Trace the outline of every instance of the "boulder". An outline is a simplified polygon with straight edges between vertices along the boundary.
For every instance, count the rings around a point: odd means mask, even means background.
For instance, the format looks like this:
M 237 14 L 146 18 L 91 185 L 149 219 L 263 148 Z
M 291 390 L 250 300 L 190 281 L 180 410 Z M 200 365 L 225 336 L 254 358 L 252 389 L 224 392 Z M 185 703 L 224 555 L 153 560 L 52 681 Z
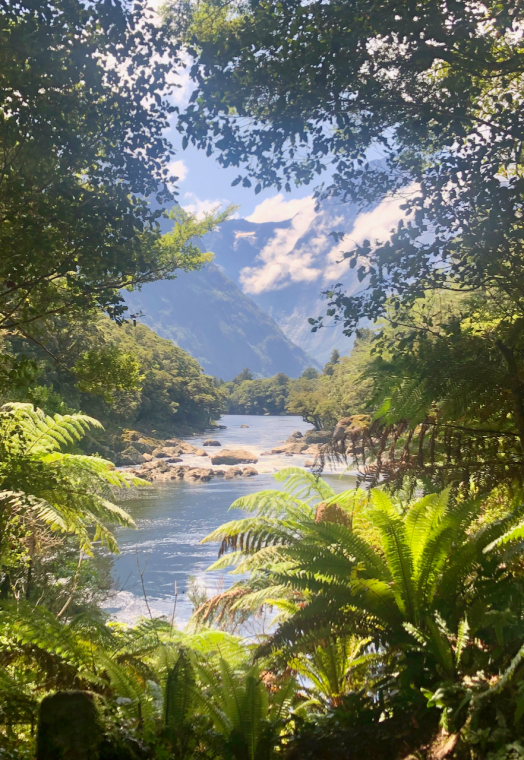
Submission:
M 184 478 L 186 480 L 193 481 L 206 482 L 210 480 L 214 477 L 214 472 L 212 469 L 202 468 L 188 468 L 185 473 Z
M 166 439 L 163 443 L 167 446 L 173 446 L 180 445 L 185 442 L 180 439 L 176 438 L 172 437 L 174 438 Z
M 162 448 L 164 451 L 168 451 L 170 455 L 178 456 L 182 454 L 207 455 L 202 449 L 188 442 L 177 439 L 168 439 Z
M 169 469 L 169 479 L 171 480 L 180 481 L 184 479 L 187 467 L 182 466 L 177 466 Z
M 157 448 L 153 450 L 152 455 L 153 457 L 158 459 L 161 458 L 165 458 L 169 457 L 169 455 L 165 449 L 161 448 Z
M 372 419 L 369 415 L 363 414 L 357 414 L 339 420 L 333 432 L 333 442 L 344 442 L 346 436 L 350 436 L 361 433 L 371 425 Z
M 290 435 L 288 439 L 288 442 L 293 442 L 298 439 L 300 439 L 304 437 L 302 432 L 300 431 L 296 431 Z
M 231 465 L 242 464 L 252 464 L 258 462 L 258 456 L 249 450 L 241 449 L 223 449 L 222 451 L 210 456 L 213 465 L 227 464 Z
M 284 454 L 289 455 L 302 453 L 308 448 L 308 444 L 304 442 L 293 441 L 288 443 L 283 444 L 272 449 L 270 453 L 273 454 Z
M 243 474 L 243 469 L 239 467 L 230 467 L 225 473 L 224 478 L 228 480 L 233 479 L 237 477 L 241 477 Z
M 242 475 L 245 477 L 250 477 L 258 475 L 258 471 L 253 467 L 247 466 L 242 468 Z
M 144 455 L 137 450 L 134 446 L 129 446 L 118 454 L 116 458 L 116 464 L 119 466 L 126 466 L 131 465 L 142 464 L 146 462 Z
M 251 427 L 247 424 L 242 424 L 241 423 L 240 428 L 248 428 Z
M 306 432 L 305 438 L 308 444 L 315 443 L 327 443 L 331 438 L 331 431 L 321 431 L 314 430 Z
M 96 695 L 85 691 L 63 691 L 44 698 L 41 703 L 39 712 L 37 738 L 36 760 L 97 760 L 104 737 L 104 728 L 99 714 Z
M 300 454 L 304 452 L 308 448 L 308 444 L 304 442 L 300 442 L 296 442 L 287 444 L 286 449 L 286 453 L 296 454 Z
M 221 446 L 221 445 L 220 441 L 212 439 L 208 439 L 203 442 L 203 446 L 206 447 L 214 447 Z
M 139 431 L 129 430 L 125 430 L 123 433 L 123 437 L 125 441 L 137 441 L 141 439 L 142 437 L 141 433 Z
M 304 453 L 315 456 L 319 454 L 321 448 L 320 444 L 310 444 L 304 451 Z
M 153 442 L 142 439 L 133 442 L 133 447 L 143 454 L 148 453 L 146 454 L 151 454 L 157 446 L 157 442 Z

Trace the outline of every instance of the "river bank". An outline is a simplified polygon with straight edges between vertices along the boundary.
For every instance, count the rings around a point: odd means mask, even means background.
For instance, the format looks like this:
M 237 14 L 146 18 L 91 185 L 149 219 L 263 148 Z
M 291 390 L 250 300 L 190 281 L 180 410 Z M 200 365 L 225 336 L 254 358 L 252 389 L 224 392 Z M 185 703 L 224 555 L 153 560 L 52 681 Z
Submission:
M 188 439 L 173 438 L 163 441 L 144 437 L 137 433 L 130 432 L 129 456 L 134 456 L 137 461 L 127 468 L 134 475 L 150 482 L 208 482 L 214 478 L 225 479 L 252 477 L 262 474 L 271 474 L 287 466 L 314 467 L 319 454 L 321 444 L 330 438 L 330 433 L 319 433 L 309 425 L 298 427 L 284 440 L 278 441 L 261 439 L 252 435 L 254 424 L 258 436 L 262 417 L 251 415 L 226 415 L 230 425 L 220 425 L 206 436 L 193 436 Z M 297 420 L 301 418 L 270 417 L 271 420 L 280 419 Z

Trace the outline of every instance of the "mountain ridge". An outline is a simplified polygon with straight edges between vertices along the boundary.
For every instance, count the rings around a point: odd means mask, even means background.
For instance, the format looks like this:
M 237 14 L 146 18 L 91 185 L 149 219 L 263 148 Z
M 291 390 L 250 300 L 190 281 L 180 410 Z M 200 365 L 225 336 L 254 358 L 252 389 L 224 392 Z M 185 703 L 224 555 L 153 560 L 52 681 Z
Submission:
M 217 265 L 210 263 L 199 271 L 179 274 L 176 279 L 147 284 L 141 290 L 126 294 L 126 301 L 131 311 L 142 313 L 141 320 L 163 337 L 171 339 L 182 348 L 190 352 L 202 365 L 206 372 L 229 381 L 246 367 L 259 376 L 270 376 L 282 371 L 292 377 L 299 376 L 307 366 L 315 366 L 316 362 L 286 337 L 277 324 L 250 299 L 243 294 L 233 281 L 229 280 Z

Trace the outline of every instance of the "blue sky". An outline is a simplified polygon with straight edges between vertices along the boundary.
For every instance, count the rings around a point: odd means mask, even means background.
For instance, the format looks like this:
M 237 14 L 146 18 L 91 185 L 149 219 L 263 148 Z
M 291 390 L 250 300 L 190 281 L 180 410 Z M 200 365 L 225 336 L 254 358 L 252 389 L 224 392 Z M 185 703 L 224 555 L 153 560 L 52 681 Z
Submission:
M 238 207 L 235 215 L 244 218 L 250 216 L 261 203 L 278 195 L 286 202 L 311 196 L 314 186 L 297 188 L 290 193 L 280 192 L 271 188 L 257 194 L 250 188 L 245 188 L 240 185 L 232 186 L 232 182 L 239 175 L 239 169 L 235 167 L 227 169 L 219 165 L 214 155 L 208 156 L 204 152 L 189 145 L 186 150 L 178 150 L 172 162 L 172 168 L 179 177 L 177 187 L 179 195 L 178 199 L 182 206 L 197 213 L 219 206 L 234 205 Z M 180 144 L 179 136 L 172 129 L 169 135 L 175 147 Z

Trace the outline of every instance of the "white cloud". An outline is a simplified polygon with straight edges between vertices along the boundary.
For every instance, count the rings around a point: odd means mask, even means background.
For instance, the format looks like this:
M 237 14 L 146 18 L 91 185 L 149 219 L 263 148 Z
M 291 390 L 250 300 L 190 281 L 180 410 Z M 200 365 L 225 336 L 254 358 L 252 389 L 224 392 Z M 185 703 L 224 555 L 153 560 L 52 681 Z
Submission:
M 168 164 L 168 168 L 171 174 L 173 174 L 179 179 L 177 184 L 183 182 L 186 178 L 188 174 L 188 168 L 184 161 L 174 159 Z
M 255 294 L 284 287 L 292 282 L 309 282 L 318 279 L 323 271 L 314 265 L 317 253 L 317 246 L 295 248 L 299 240 L 309 229 L 316 216 L 314 199 L 310 196 L 300 199 L 285 201 L 283 195 L 279 194 L 262 202 L 246 220 L 260 224 L 267 221 L 278 222 L 289 221 L 289 225 L 277 230 L 275 234 L 258 255 L 256 266 L 244 268 L 239 275 L 245 292 Z
M 169 80 L 175 83 L 176 87 L 171 95 L 170 100 L 176 105 L 184 109 L 188 105 L 190 97 L 196 84 L 192 79 L 188 68 L 183 69 L 180 69 L 169 76 Z
M 250 216 L 246 217 L 247 221 L 256 223 L 273 222 L 279 222 L 292 219 L 295 215 L 303 213 L 311 208 L 311 204 L 315 205 L 311 195 L 301 199 L 293 199 L 286 201 L 283 194 L 278 194 L 265 200 L 256 206 L 254 210 Z
M 200 199 L 193 191 L 184 193 L 181 205 L 187 211 L 199 217 L 201 217 L 207 213 L 216 211 L 228 205 L 227 200 L 223 199 Z
M 167 78 L 168 82 L 175 86 L 170 96 L 170 100 L 173 104 L 183 108 L 188 105 L 189 99 L 194 89 L 195 84 L 191 77 L 190 71 L 194 61 L 186 52 L 182 52 L 180 56 L 178 67 L 169 72 Z M 171 121 L 177 118 L 175 113 L 171 117 Z
M 376 206 L 373 210 L 359 214 L 351 231 L 345 236 L 343 240 L 331 249 L 327 255 L 327 261 L 328 265 L 324 272 L 324 280 L 331 282 L 338 280 L 346 273 L 349 267 L 349 262 L 342 259 L 344 252 L 351 250 L 354 246 L 362 244 L 365 240 L 369 240 L 372 245 L 389 240 L 396 229 L 400 220 L 406 217 L 406 210 L 401 208 L 408 198 L 413 196 L 417 189 L 417 184 L 412 184 L 396 195 L 387 197 Z

